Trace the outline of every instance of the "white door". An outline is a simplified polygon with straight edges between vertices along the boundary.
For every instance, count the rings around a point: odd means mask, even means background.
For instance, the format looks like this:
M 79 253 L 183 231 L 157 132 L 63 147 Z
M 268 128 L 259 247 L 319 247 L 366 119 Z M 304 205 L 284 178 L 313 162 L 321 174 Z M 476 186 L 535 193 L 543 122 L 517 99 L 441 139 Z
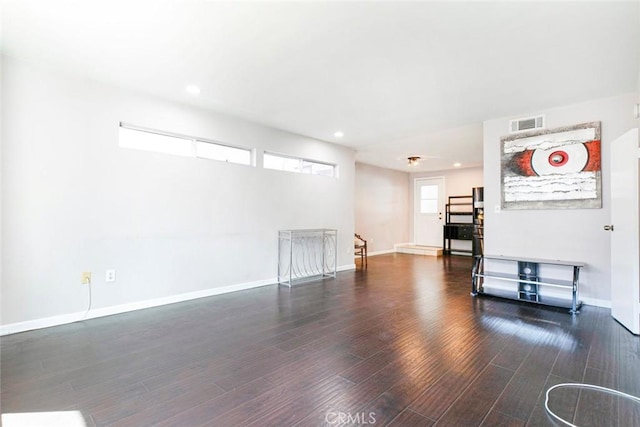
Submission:
M 624 326 L 635 334 L 640 334 L 640 278 L 639 263 L 640 259 L 639 198 L 639 142 L 638 129 L 633 129 L 611 143 L 611 224 L 613 228 L 610 232 L 611 238 L 611 294 L 612 316 Z
M 429 246 L 442 247 L 443 239 L 444 192 L 444 177 L 436 178 L 420 178 L 415 180 L 414 193 L 414 243 L 416 244 Z

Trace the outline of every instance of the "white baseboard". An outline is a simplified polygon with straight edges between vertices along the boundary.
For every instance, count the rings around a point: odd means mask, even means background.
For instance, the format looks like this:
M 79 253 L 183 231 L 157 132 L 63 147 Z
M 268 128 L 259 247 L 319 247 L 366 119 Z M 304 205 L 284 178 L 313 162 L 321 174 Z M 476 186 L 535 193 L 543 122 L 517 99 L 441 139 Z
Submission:
M 83 319 L 84 311 L 83 312 L 79 312 L 61 315 L 15 323 L 0 326 L 0 336 L 2 336 L 38 329 L 72 323 Z
M 580 298 L 585 305 L 595 306 L 605 308 L 611 308 L 611 301 L 586 297 L 580 297 Z
M 398 247 L 399 246 L 408 245 L 412 245 L 415 243 L 409 242 L 405 242 L 401 243 L 398 243 L 394 244 L 394 249 Z
M 85 315 L 85 311 L 60 315 L 4 325 L 0 325 L 0 336 L 61 325 L 75 322 L 138 310 L 186 301 L 195 299 L 271 285 L 277 284 L 277 278 L 268 279 L 237 284 L 181 294 L 113 306 L 101 308 L 96 308 L 91 310 Z M 355 263 L 337 267 L 337 271 L 346 271 L 355 269 Z
M 0 336 L 61 325 L 96 318 L 181 302 L 201 298 L 276 284 L 277 278 L 268 279 L 231 285 L 153 299 L 90 310 L 85 317 L 85 311 L 60 315 L 4 325 L 0 325 Z M 598 307 L 611 308 L 611 301 L 592 298 L 581 298 L 584 304 Z M 357 266 L 353 263 L 337 267 L 338 272 L 354 270 Z M 396 252 L 394 250 L 380 251 L 369 254 L 371 256 Z
M 370 252 L 369 251 L 368 256 L 375 256 L 380 255 L 397 253 L 399 252 L 397 248 L 398 247 L 396 247 L 392 249 L 378 251 Z M 360 256 L 355 254 L 354 259 L 360 258 Z M 408 244 L 396 244 L 396 246 L 407 245 Z
M 37 319 L 0 326 L 0 336 L 66 324 L 75 322 L 138 310 L 170 304 L 206 297 L 269 285 L 277 283 L 277 278 L 213 288 L 181 294 L 113 306 L 93 309 L 88 312 L 85 318 L 85 311 Z
M 428 256 L 433 256 L 437 257 L 442 255 L 444 249 L 440 247 L 421 245 L 411 244 L 395 244 L 395 251 L 399 253 Z
M 394 253 L 397 251 L 394 249 L 390 249 L 388 250 L 376 251 L 368 253 L 368 256 L 373 256 L 387 254 Z
M 338 266 L 337 269 L 338 272 L 353 270 L 355 270 L 356 266 L 355 263 L 351 263 L 353 264 L 342 265 L 344 266 Z

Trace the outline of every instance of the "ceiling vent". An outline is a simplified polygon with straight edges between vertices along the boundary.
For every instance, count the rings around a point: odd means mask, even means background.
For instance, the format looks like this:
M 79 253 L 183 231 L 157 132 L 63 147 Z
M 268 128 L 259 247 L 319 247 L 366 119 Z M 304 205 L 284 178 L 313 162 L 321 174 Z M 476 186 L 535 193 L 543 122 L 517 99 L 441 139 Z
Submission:
M 544 128 L 544 115 L 540 115 L 538 116 L 530 117 L 511 120 L 509 126 L 509 132 L 512 133 L 522 132 L 531 130 L 542 129 Z

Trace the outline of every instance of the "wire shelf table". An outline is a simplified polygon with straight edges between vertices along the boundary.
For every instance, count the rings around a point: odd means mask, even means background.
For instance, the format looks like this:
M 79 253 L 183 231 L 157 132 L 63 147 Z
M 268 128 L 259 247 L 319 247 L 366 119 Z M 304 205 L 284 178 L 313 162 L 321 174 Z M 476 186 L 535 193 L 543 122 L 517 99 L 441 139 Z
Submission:
M 279 238 L 278 283 L 289 286 L 300 283 L 328 278 L 336 278 L 337 268 L 337 229 L 301 229 L 299 230 L 279 230 Z

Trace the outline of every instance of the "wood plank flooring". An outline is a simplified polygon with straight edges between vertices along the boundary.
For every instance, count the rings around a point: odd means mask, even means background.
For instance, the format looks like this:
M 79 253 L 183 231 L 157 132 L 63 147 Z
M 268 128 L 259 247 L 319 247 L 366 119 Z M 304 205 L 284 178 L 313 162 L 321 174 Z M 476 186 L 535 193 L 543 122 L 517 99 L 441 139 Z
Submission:
M 89 426 L 326 426 L 338 425 L 413 426 L 549 426 L 554 424 L 544 410 L 544 393 L 552 385 L 565 382 L 584 382 L 611 387 L 640 397 L 640 340 L 611 319 L 610 310 L 585 306 L 577 317 L 562 309 L 546 308 L 488 297 L 470 297 L 471 259 L 464 257 L 437 258 L 397 254 L 370 257 L 367 269 L 339 273 L 337 279 L 305 284 L 292 288 L 271 286 L 3 337 L 0 342 L 1 406 L 2 413 L 80 410 Z M 552 407 L 558 414 L 581 426 L 640 426 L 640 406 L 612 396 L 561 388 L 553 394 Z

